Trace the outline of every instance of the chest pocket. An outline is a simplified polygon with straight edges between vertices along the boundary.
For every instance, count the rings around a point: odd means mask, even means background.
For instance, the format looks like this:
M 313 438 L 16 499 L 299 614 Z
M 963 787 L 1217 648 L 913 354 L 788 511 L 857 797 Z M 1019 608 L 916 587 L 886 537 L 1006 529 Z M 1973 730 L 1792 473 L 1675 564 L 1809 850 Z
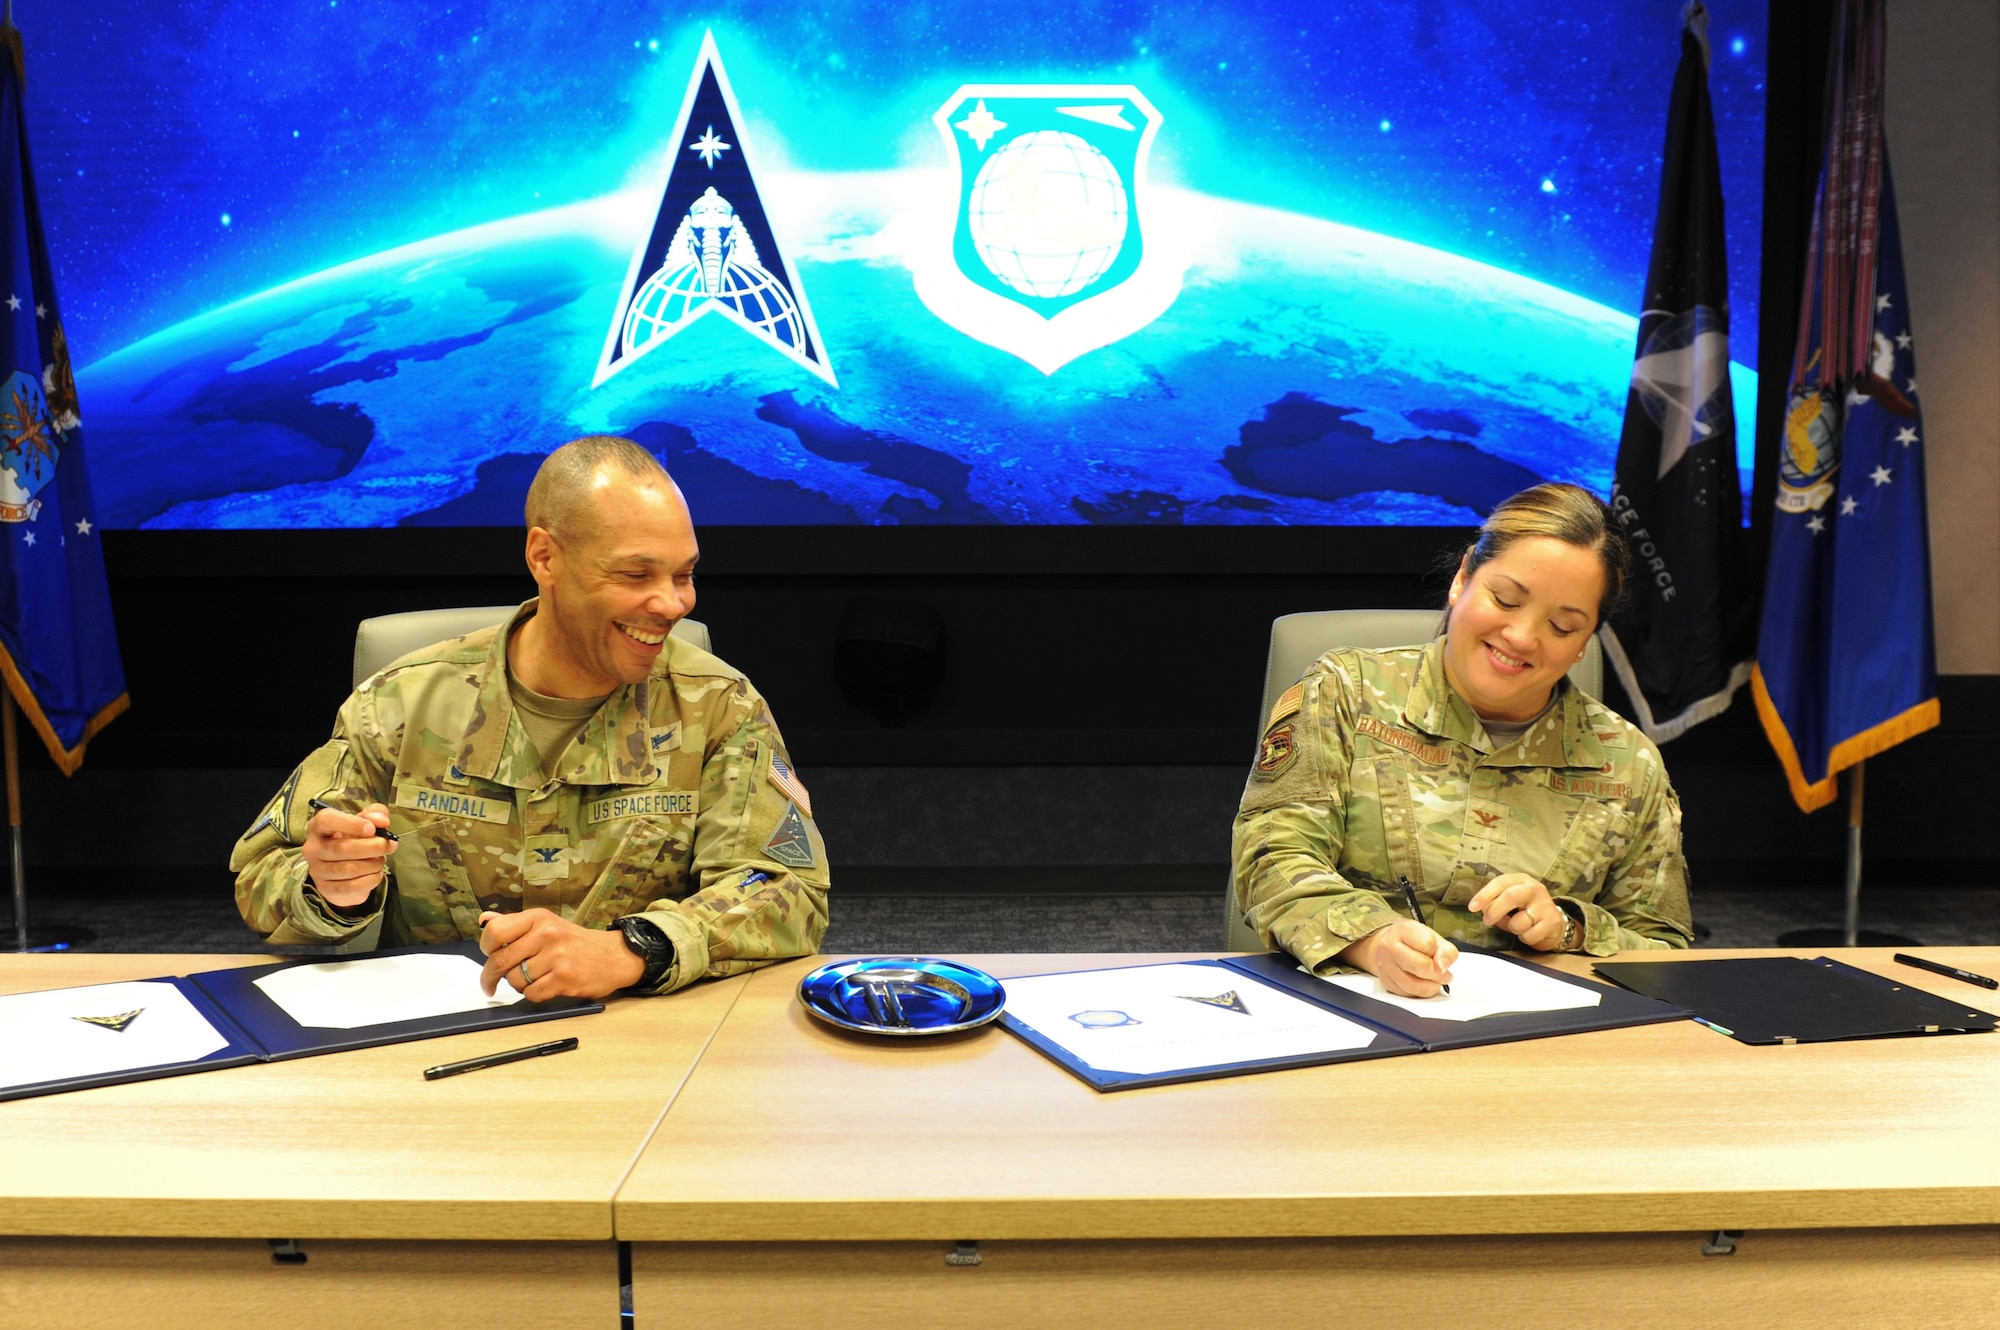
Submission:
M 483 901 L 474 887 L 471 867 L 481 854 L 470 824 L 460 818 L 412 813 L 403 808 L 392 809 L 391 827 L 401 840 L 390 861 L 401 913 L 411 941 L 422 945 L 478 937 L 478 915 L 483 908 L 519 909 L 518 901 Z
M 1597 800 L 1580 801 L 1542 879 L 1552 892 L 1592 901 L 1602 892 L 1612 865 L 1622 859 L 1631 841 L 1631 820 L 1619 803 Z
M 700 794 L 689 786 L 662 785 L 620 792 L 585 803 L 585 853 L 602 866 L 592 890 L 576 911 L 575 922 L 587 927 L 603 927 L 622 915 L 641 911 L 652 899 L 682 899 L 693 890 L 689 875 Z

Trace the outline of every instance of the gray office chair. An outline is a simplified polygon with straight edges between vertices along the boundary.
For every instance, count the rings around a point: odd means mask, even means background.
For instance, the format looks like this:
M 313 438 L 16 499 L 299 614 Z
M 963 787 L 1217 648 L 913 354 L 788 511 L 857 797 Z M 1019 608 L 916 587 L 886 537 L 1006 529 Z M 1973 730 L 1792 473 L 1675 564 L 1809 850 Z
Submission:
M 502 622 L 518 607 L 511 605 L 422 610 L 379 616 L 360 621 L 357 632 L 353 660 L 353 682 L 355 686 L 398 658 L 422 647 Z M 709 631 L 703 623 L 684 618 L 675 625 L 671 634 L 705 651 L 712 649 Z
M 1435 636 L 1443 617 L 1440 609 L 1412 610 L 1352 610 L 1297 613 L 1280 617 L 1273 622 L 1257 737 L 1261 740 L 1263 723 L 1278 698 L 1319 657 L 1335 647 L 1387 648 L 1425 643 Z M 1231 951 L 1256 951 L 1264 949 L 1254 930 L 1241 917 L 1235 905 L 1233 869 L 1225 895 L 1225 947 Z M 1568 673 L 1573 682 L 1592 697 L 1600 695 L 1603 678 L 1602 652 L 1598 638 L 1593 634 L 1582 659 Z

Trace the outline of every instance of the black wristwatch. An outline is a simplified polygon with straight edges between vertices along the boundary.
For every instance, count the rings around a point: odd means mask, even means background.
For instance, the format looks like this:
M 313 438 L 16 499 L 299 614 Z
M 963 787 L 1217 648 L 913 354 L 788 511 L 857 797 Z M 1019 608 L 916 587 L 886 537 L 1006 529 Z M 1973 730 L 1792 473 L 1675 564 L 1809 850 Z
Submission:
M 674 963 L 676 955 L 672 941 L 654 924 L 641 915 L 627 915 L 617 919 L 614 924 L 622 934 L 627 947 L 645 962 L 645 968 L 640 979 L 631 988 L 641 991 L 648 991 L 657 986 Z

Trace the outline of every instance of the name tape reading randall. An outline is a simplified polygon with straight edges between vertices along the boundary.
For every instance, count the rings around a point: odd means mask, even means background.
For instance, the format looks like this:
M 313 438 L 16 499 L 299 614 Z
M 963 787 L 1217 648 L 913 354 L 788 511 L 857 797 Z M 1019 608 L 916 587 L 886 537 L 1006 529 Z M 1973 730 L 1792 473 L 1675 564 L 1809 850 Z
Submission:
M 395 806 L 420 812 L 466 818 L 499 824 L 512 822 L 512 806 L 489 798 L 423 787 L 399 785 L 396 790 Z

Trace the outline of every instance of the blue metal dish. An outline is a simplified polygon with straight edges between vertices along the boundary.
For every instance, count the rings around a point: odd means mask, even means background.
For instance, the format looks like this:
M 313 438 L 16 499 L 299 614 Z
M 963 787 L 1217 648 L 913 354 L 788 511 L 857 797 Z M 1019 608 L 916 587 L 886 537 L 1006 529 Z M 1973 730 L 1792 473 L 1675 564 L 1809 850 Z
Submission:
M 917 957 L 885 957 L 837 962 L 817 968 L 802 979 L 798 991 L 800 1001 L 812 1015 L 835 1026 L 857 1032 L 894 1036 L 919 1036 L 952 1033 L 982 1026 L 1002 1014 L 1006 994 L 1000 982 L 983 971 L 951 960 Z

